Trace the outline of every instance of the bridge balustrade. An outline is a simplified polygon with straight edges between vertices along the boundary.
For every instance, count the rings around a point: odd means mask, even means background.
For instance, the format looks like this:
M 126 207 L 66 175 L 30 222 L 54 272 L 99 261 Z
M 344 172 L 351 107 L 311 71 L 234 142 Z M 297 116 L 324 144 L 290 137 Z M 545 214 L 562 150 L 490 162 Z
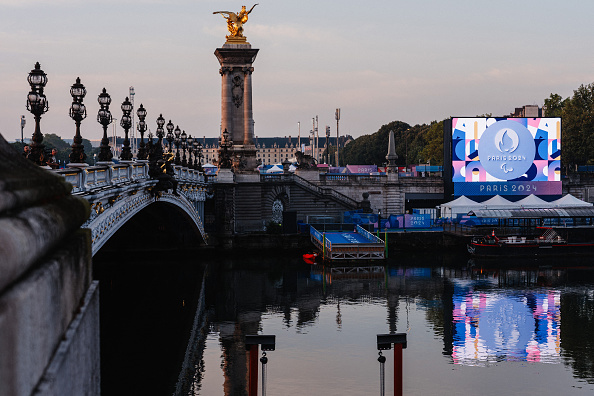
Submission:
M 94 166 L 77 168 L 73 167 L 54 171 L 63 176 L 73 187 L 73 193 L 80 193 L 90 191 L 99 188 L 116 185 L 136 180 L 146 180 L 149 178 L 148 171 L 148 163 L 134 163 L 132 164 L 116 164 L 109 166 Z

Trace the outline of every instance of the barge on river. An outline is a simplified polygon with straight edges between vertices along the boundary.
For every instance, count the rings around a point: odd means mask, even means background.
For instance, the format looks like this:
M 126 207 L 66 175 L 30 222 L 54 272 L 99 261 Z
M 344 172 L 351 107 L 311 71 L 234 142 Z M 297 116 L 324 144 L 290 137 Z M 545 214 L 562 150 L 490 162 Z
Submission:
M 385 259 L 385 242 L 381 239 L 358 225 L 356 225 L 353 232 L 321 232 L 310 226 L 310 237 L 312 242 L 321 253 L 318 253 L 318 258 L 322 257 L 323 260 L 338 261 Z
M 484 257 L 549 256 L 557 256 L 580 255 L 594 254 L 594 242 L 576 243 L 570 243 L 559 235 L 553 228 L 547 227 L 540 227 L 544 232 L 539 237 L 531 238 L 517 236 L 497 237 L 494 232 L 490 236 L 474 237 L 467 246 L 468 252 L 475 256 Z

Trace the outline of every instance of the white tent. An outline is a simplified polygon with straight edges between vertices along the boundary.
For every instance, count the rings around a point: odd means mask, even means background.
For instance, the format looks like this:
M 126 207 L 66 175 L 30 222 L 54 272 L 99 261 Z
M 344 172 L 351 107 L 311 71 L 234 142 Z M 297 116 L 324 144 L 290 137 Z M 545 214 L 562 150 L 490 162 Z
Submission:
M 549 208 L 553 207 L 553 204 L 542 199 L 538 197 L 533 194 L 530 195 L 516 202 L 516 204 L 523 208 Z
M 454 217 L 460 214 L 466 214 L 472 210 L 484 208 L 484 205 L 476 202 L 470 199 L 465 196 L 461 196 L 456 199 L 447 203 L 441 204 L 441 217 L 448 218 Z
M 590 207 L 594 205 L 591 203 L 586 202 L 579 199 L 570 194 L 567 194 L 561 198 L 552 202 L 551 205 L 555 207 Z
M 501 196 L 497 195 L 481 203 L 484 209 L 511 209 L 518 208 L 521 206 L 516 203 L 509 201 Z
M 278 165 L 275 164 L 275 165 L 266 171 L 266 173 L 282 173 L 283 171 L 282 167 L 278 167 L 280 166 Z

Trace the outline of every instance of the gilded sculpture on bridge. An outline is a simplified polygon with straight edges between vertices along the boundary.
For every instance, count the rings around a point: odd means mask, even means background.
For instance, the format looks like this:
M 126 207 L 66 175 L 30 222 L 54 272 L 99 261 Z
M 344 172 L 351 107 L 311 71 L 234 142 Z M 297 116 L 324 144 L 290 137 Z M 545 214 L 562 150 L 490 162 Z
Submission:
M 227 21 L 227 27 L 231 35 L 226 36 L 227 40 L 245 41 L 245 37 L 243 35 L 243 26 L 248 20 L 248 16 L 252 11 L 257 4 L 256 2 L 249 11 L 246 10 L 246 6 L 242 6 L 242 10 L 237 14 L 233 12 L 225 11 L 217 11 L 212 14 L 221 14 Z

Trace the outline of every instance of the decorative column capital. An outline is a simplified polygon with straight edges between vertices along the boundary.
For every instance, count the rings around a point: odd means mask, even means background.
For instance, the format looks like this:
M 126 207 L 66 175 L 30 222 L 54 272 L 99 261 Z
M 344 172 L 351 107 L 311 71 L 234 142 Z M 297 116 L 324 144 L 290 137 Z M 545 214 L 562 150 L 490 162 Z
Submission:
M 219 70 L 220 75 L 229 74 L 231 73 L 233 69 L 232 67 L 224 66 L 225 67 L 221 67 Z

